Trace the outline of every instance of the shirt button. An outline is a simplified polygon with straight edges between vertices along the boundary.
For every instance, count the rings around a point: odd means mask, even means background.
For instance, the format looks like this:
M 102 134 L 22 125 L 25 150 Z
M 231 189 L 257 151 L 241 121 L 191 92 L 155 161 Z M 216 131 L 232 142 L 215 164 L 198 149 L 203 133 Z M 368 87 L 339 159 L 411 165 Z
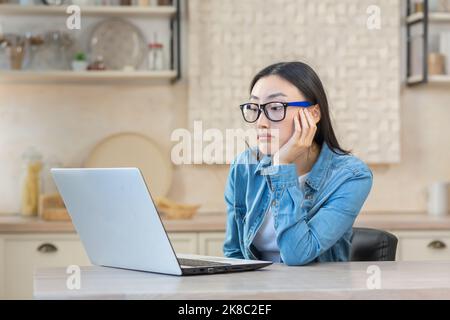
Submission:
M 274 206 L 276 205 L 276 200 L 272 200 L 272 201 L 271 205 Z
M 308 194 L 304 197 L 308 200 L 312 199 L 312 195 L 310 194 Z

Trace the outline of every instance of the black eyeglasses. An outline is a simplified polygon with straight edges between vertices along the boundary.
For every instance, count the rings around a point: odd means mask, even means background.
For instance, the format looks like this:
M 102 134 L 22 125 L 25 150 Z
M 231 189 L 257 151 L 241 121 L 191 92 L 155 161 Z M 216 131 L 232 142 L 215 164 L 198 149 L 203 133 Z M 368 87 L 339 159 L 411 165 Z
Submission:
M 306 101 L 300 101 L 296 102 L 287 102 L 289 103 L 281 102 L 269 102 L 264 104 L 250 103 L 241 104 L 240 107 L 244 120 L 249 123 L 253 123 L 257 121 L 263 110 L 265 115 L 270 121 L 277 122 L 284 120 L 286 115 L 286 110 L 288 106 L 293 107 L 303 107 L 307 108 L 313 105 L 313 103 Z

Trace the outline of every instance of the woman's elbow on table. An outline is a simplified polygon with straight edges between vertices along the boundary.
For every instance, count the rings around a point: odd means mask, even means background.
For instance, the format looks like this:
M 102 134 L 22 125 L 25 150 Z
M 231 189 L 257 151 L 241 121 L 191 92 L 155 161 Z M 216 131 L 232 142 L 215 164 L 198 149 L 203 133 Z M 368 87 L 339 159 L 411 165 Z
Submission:
M 320 248 L 312 248 L 313 244 L 308 245 L 310 246 L 304 247 L 305 249 L 300 253 L 296 250 L 291 247 L 285 248 L 282 247 L 280 252 L 283 263 L 288 266 L 300 266 L 307 265 L 314 261 L 319 256 L 320 252 Z

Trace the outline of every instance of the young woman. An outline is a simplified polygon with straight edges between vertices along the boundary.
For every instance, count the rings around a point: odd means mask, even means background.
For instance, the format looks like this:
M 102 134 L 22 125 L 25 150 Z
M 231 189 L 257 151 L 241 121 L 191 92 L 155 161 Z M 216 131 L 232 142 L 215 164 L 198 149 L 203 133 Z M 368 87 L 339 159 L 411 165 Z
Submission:
M 332 127 L 326 95 L 319 77 L 308 65 L 300 62 L 289 62 L 271 65 L 259 72 L 251 82 L 249 102 L 240 106 L 244 120 L 254 124 L 258 133 L 258 147 L 248 149 L 237 157 L 231 165 L 225 192 L 228 216 L 224 253 L 225 257 L 266 260 L 293 265 L 302 265 L 314 262 L 337 261 L 348 261 L 350 257 L 352 226 L 371 189 L 373 176 L 366 164 L 340 147 Z

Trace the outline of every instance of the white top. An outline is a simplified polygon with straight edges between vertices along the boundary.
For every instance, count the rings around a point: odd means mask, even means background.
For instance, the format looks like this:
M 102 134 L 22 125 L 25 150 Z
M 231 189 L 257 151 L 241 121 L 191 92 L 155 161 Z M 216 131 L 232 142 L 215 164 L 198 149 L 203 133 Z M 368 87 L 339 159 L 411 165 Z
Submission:
M 280 257 L 280 251 L 277 242 L 276 237 L 276 233 L 274 225 L 274 220 L 273 215 L 269 206 L 269 208 L 265 216 L 264 220 L 253 241 L 253 244 L 261 254 L 261 260 L 277 262 L 281 262 Z M 301 188 L 306 177 L 309 174 L 307 173 L 303 175 L 298 177 L 300 186 Z

